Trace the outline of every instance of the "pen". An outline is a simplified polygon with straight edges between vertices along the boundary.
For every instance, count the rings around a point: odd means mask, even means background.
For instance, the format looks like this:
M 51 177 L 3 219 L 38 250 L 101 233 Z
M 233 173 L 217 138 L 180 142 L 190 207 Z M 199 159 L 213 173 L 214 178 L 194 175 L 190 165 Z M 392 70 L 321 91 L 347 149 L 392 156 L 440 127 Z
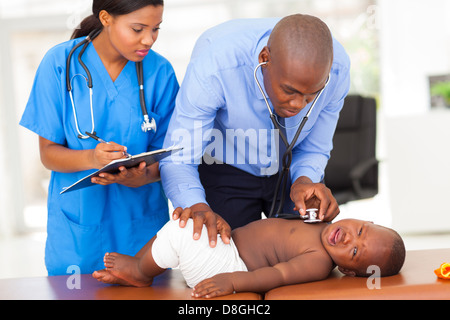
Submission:
M 95 134 L 95 131 L 94 133 L 90 133 L 86 131 L 85 133 L 90 137 L 100 142 L 101 143 L 110 144 L 110 143 L 102 139 Z M 131 158 L 131 155 L 125 151 L 124 150 L 123 155 L 129 158 L 130 156 Z
M 104 140 L 97 136 L 96 135 L 94 131 L 94 133 L 90 133 L 86 131 L 85 133 L 90 137 L 102 143 L 109 144 L 110 144 L 110 143 Z

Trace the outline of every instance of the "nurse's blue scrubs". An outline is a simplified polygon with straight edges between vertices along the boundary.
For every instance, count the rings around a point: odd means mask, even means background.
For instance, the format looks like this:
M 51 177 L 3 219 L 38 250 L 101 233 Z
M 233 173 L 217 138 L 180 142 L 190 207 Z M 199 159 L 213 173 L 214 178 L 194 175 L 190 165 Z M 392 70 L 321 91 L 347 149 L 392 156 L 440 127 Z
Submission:
M 45 261 L 49 275 L 65 275 L 69 266 L 75 265 L 80 267 L 82 273 L 90 273 L 103 267 L 103 254 L 113 251 L 130 255 L 136 254 L 169 219 L 168 202 L 159 181 L 139 188 L 132 188 L 117 184 L 105 186 L 98 185 L 60 195 L 63 188 L 69 186 L 92 171 L 72 173 L 52 172 L 48 193 L 48 222 Z M 91 72 L 93 81 L 93 106 L 96 134 L 107 141 L 113 141 L 127 147 L 130 155 L 161 148 L 179 87 L 173 68 L 167 60 L 152 50 L 143 60 L 145 96 L 149 117 L 156 119 L 157 131 L 143 133 L 141 127 L 143 116 L 139 101 L 139 91 L 135 63 L 130 60 L 114 83 L 110 77 L 94 47 L 91 43 L 82 57 Z M 29 100 L 20 124 L 44 138 L 74 150 L 94 149 L 98 142 L 93 139 L 78 139 L 70 99 L 66 87 L 66 59 L 69 52 L 83 38 L 79 38 L 56 46 L 48 52 L 39 66 Z M 91 131 L 91 120 L 89 94 L 85 78 L 79 75 L 87 76 L 77 60 L 80 48 L 74 53 L 70 67 L 76 111 L 81 132 Z

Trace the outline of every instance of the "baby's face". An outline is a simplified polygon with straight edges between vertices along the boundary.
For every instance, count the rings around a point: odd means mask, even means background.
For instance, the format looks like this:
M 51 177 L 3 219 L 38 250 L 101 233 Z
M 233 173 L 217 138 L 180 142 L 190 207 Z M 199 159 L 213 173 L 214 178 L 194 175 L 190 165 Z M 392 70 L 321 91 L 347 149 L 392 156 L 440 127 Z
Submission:
M 345 219 L 329 225 L 322 231 L 321 238 L 323 245 L 333 260 L 345 274 L 352 275 L 357 271 L 365 273 L 370 265 L 376 265 L 381 268 L 386 262 L 390 254 L 393 241 L 393 238 L 391 230 L 366 221 L 351 219 Z

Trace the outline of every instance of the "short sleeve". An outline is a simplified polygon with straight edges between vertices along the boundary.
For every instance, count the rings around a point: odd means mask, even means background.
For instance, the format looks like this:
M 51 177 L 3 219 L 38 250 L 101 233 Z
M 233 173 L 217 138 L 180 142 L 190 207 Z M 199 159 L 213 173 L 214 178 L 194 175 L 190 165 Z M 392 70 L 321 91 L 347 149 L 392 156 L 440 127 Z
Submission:
M 65 139 L 62 111 L 62 93 L 64 89 L 62 80 L 64 71 L 63 67 L 58 64 L 56 60 L 55 50 L 51 49 L 44 57 L 37 71 L 27 105 L 20 121 L 20 125 L 34 132 L 40 136 L 56 143 L 64 145 L 66 140 Z

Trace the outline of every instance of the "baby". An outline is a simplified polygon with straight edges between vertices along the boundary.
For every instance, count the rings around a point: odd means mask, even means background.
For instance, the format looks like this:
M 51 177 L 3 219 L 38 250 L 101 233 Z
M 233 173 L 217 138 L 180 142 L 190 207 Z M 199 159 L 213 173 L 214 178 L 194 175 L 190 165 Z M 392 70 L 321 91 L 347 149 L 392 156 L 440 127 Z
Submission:
M 188 285 L 193 288 L 193 297 L 210 298 L 230 294 L 234 292 L 266 292 L 276 287 L 326 279 L 337 264 L 340 271 L 349 276 L 368 276 L 367 272 L 368 266 L 375 265 L 381 269 L 381 276 L 390 276 L 398 273 L 403 265 L 405 257 L 405 247 L 401 238 L 394 230 L 364 221 L 351 219 L 341 220 L 332 224 L 321 223 L 308 225 L 301 220 L 291 220 L 276 218 L 270 218 L 253 222 L 245 226 L 233 230 L 230 244 L 225 244 L 219 237 L 215 248 L 210 248 L 205 226 L 200 240 L 192 240 L 192 219 L 182 230 L 176 221 L 169 221 L 142 250 L 139 258 L 115 253 L 107 253 L 104 258 L 105 269 L 93 272 L 93 276 L 98 280 L 106 283 L 139 286 L 151 286 L 154 277 L 169 268 L 179 267 Z

